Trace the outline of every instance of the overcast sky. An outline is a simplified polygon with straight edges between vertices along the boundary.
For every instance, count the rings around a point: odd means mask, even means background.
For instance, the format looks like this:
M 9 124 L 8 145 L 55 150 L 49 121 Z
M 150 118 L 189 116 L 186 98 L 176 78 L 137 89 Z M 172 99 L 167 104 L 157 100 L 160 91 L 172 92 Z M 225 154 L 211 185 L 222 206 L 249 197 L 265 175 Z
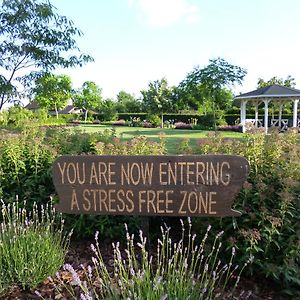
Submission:
M 95 81 L 102 89 L 104 97 L 114 98 L 119 91 L 124 90 L 140 97 L 140 90 L 148 87 L 148 82 L 166 77 L 170 85 L 176 85 L 197 65 L 204 67 L 211 58 L 222 57 L 230 63 L 246 68 L 248 72 L 243 84 L 235 89 L 236 93 L 249 91 L 255 89 L 259 76 L 266 80 L 274 76 L 282 77 L 293 76 L 296 80 L 296 88 L 300 88 L 300 16 L 300 0 L 133 0 L 52 0 L 53 5 L 58 9 L 58 14 L 69 16 L 85 35 L 77 39 L 81 51 L 92 55 L 96 61 L 82 68 L 57 71 L 71 76 L 75 87 L 80 87 L 85 80 Z

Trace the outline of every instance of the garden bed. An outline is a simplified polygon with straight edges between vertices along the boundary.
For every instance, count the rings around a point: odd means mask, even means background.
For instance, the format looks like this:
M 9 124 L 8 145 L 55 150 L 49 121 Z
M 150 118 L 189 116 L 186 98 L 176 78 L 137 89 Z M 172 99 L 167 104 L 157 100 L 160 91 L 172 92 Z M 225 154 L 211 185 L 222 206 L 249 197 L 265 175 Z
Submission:
M 253 300 L 288 300 L 293 298 L 283 295 L 281 295 L 277 285 L 273 281 L 260 278 L 249 278 L 243 277 L 239 284 L 239 291 L 245 291 L 245 296 L 250 290 L 251 294 L 248 299 Z M 92 240 L 73 240 L 71 243 L 70 248 L 66 256 L 65 262 L 71 264 L 75 270 L 81 270 L 80 265 L 88 266 L 92 264 L 91 257 L 93 256 L 93 252 L 90 247 L 91 243 L 95 242 Z M 68 299 L 63 293 L 58 297 L 52 283 L 49 279 L 46 279 L 38 288 L 30 291 L 24 291 L 17 287 L 8 294 L 2 297 L 3 300 L 22 299 L 26 300 L 35 299 L 41 299 L 34 291 L 38 291 L 46 299 Z M 101 251 L 105 263 L 108 267 L 109 272 L 113 272 L 113 249 L 110 240 L 106 239 L 101 244 Z M 59 272 L 61 277 L 65 277 L 65 280 L 71 282 L 72 280 L 71 275 L 67 275 L 65 271 L 62 268 Z M 156 250 L 154 246 L 150 252 L 154 254 Z

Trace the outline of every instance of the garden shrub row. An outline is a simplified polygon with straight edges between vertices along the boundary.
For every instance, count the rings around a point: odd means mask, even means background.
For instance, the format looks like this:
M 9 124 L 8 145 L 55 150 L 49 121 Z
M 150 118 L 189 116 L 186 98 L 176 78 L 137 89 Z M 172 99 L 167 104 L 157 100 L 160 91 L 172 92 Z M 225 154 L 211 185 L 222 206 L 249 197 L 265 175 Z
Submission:
M 222 139 L 219 134 L 212 133 L 210 137 L 199 142 L 197 153 L 202 154 L 210 153 L 235 154 L 246 157 L 250 164 L 250 174 L 248 180 L 235 202 L 235 208 L 243 213 L 240 218 L 204 219 L 193 220 L 200 231 L 208 222 L 216 230 L 224 229 L 228 248 L 235 244 L 246 260 L 249 255 L 254 255 L 254 260 L 250 270 L 253 276 L 269 277 L 276 281 L 291 295 L 299 297 L 300 271 L 300 168 L 300 147 L 298 133 L 291 131 L 283 135 L 271 131 L 270 135 L 252 132 L 245 135 L 243 140 L 229 139 Z M 193 152 L 186 148 L 188 152 Z
M 267 136 L 258 132 L 245 134 L 242 140 L 223 139 L 218 135 L 213 134 L 206 139 L 199 140 L 199 145 L 196 150 L 188 146 L 186 139 L 180 153 L 199 154 L 214 153 L 237 154 L 245 157 L 249 160 L 251 169 L 249 179 L 237 199 L 235 208 L 243 213 L 242 217 L 236 218 L 193 219 L 194 227 L 199 233 L 211 223 L 214 234 L 224 229 L 227 249 L 235 245 L 243 255 L 239 259 L 239 263 L 243 264 L 252 254 L 255 258 L 251 268 L 252 274 L 259 276 L 267 276 L 279 282 L 290 293 L 296 293 L 300 275 L 300 243 L 299 239 L 300 225 L 300 147 L 297 134 L 292 132 L 281 135 L 274 132 Z M 166 152 L 163 140 L 159 143 L 148 142 L 144 137 L 125 142 L 117 138 L 114 130 L 108 130 L 103 133 L 97 133 L 87 134 L 75 129 L 44 129 L 32 128 L 24 131 L 20 134 L 3 131 L 0 136 L 0 197 L 7 202 L 13 201 L 18 194 L 21 199 L 27 200 L 28 207 L 32 206 L 33 202 L 46 203 L 54 192 L 51 176 L 52 163 L 58 155 L 67 154 L 110 154 L 114 155 L 125 154 L 133 155 L 146 154 L 162 154 Z M 133 229 L 138 225 L 139 219 L 129 217 L 83 216 L 78 217 L 66 216 L 67 225 L 74 227 L 78 235 L 86 237 L 93 234 L 96 228 L 105 236 L 116 237 L 121 233 L 125 220 Z

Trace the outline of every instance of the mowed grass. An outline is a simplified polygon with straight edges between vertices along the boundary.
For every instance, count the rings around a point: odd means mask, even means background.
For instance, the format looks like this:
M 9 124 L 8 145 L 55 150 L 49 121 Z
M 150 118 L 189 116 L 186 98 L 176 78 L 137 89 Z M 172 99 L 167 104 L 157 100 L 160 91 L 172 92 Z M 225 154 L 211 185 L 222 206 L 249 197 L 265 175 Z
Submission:
M 168 153 L 173 154 L 178 154 L 178 150 L 181 143 L 185 140 L 189 139 L 189 144 L 192 148 L 196 148 L 198 144 L 199 139 L 206 138 L 208 134 L 213 131 L 195 130 L 191 130 L 164 128 L 165 129 L 157 128 L 146 128 L 136 127 L 93 125 L 79 125 L 78 129 L 88 132 L 94 132 L 115 129 L 117 136 L 121 138 L 121 140 L 129 140 L 135 137 L 140 136 L 146 136 L 150 140 L 154 141 L 159 142 L 160 138 L 164 138 L 166 146 Z M 227 138 L 242 138 L 243 134 L 236 132 L 220 132 L 221 136 Z

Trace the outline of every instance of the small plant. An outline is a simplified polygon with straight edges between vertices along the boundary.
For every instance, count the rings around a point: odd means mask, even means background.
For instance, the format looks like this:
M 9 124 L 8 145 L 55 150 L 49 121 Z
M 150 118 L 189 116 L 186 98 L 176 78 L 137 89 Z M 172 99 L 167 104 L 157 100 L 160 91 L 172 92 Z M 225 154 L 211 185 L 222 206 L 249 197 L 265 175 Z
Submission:
M 171 299 L 231 299 L 235 292 L 242 271 L 248 262 L 239 271 L 237 266 L 232 265 L 235 254 L 235 248 L 232 248 L 232 255 L 228 264 L 223 265 L 219 258 L 219 254 L 222 244 L 220 240 L 223 231 L 216 236 L 212 247 L 207 249 L 206 240 L 211 227 L 208 227 L 207 231 L 200 244 L 196 244 L 196 234 L 192 235 L 191 222 L 188 218 L 188 235 L 185 234 L 185 227 L 182 221 L 182 236 L 178 243 L 173 243 L 169 234 L 171 228 L 161 229 L 162 239 L 158 239 L 156 256 L 151 256 L 146 248 L 147 240 L 140 231 L 138 244 L 134 242 L 134 235 L 130 235 L 126 225 L 127 246 L 125 251 L 121 251 L 119 243 L 113 243 L 113 250 L 114 262 L 112 274 L 104 263 L 99 247 L 97 231 L 95 235 L 95 244 L 90 245 L 95 256 L 91 258 L 94 266 L 82 266 L 82 270 L 76 271 L 68 264 L 64 266 L 64 270 L 71 273 L 72 281 L 68 283 L 62 277 L 58 275 L 55 279 L 50 279 L 54 284 L 55 288 L 59 294 L 72 299 L 148 299 L 152 300 Z M 228 290 L 229 283 L 233 280 L 230 290 Z
M 17 286 L 21 287 L 22 289 L 33 288 L 45 280 L 48 276 L 52 276 L 63 264 L 65 255 L 69 242 L 70 235 L 66 236 L 63 232 L 63 221 L 60 216 L 55 215 L 54 209 L 49 206 L 38 208 L 36 204 L 31 211 L 21 208 L 18 201 L 6 206 L 2 200 L 2 207 L 0 215 L 1 224 L 0 231 L 0 295 L 7 291 Z

